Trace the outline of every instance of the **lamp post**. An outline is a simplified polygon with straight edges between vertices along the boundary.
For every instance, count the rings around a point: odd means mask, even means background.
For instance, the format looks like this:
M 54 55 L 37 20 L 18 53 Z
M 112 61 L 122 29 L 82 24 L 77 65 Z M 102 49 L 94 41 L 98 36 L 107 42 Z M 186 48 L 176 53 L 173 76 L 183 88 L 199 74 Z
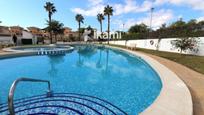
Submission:
M 150 26 L 148 33 L 149 38 L 150 40 L 151 36 L 150 32 L 152 32 L 152 24 L 153 14 L 154 8 L 152 7 L 150 11 L 151 11 L 150 14 L 150 23 L 149 28 Z
M 152 6 L 151 10 L 150 23 L 150 31 L 152 31 L 152 26 L 153 14 L 154 8 Z
M 123 30 L 121 34 L 119 35 L 121 35 L 120 38 L 122 38 L 122 35 L 126 34 L 125 33 L 125 29 L 124 31 L 125 25 L 125 23 L 123 23 Z
M 124 31 L 125 24 L 123 22 L 123 33 Z

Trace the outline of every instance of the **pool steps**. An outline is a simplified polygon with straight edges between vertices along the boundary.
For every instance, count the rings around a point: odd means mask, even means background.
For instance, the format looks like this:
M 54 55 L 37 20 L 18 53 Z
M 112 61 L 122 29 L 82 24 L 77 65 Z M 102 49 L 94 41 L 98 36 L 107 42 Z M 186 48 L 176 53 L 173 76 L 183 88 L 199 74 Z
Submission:
M 95 97 L 87 95 L 78 94 L 72 93 L 53 93 L 52 97 L 47 97 L 47 95 L 40 95 L 27 98 L 19 99 L 14 101 L 15 111 L 16 115 L 29 114 L 54 114 L 52 115 L 61 114 L 80 115 L 84 114 L 95 115 L 127 115 L 127 113 L 126 113 L 119 108 L 108 102 L 102 99 Z M 8 106 L 7 103 L 3 103 L 5 104 L 0 104 L 0 114 L 9 114 L 8 110 Z
M 61 49 L 62 50 L 57 49 L 59 50 L 41 50 L 36 53 L 39 55 L 62 55 L 66 54 L 67 50 Z
M 80 115 L 127 115 L 125 112 L 120 109 L 109 102 L 99 98 L 92 96 L 70 93 L 53 93 L 51 90 L 51 86 L 50 81 L 46 80 L 35 79 L 29 78 L 18 78 L 13 82 L 9 91 L 8 99 L 8 103 L 0 104 L 0 114 L 5 115 L 10 115 L 8 114 L 15 115 L 23 115 L 27 114 L 31 115 L 38 114 L 44 114 L 55 115 L 59 114 Z M 47 83 L 48 85 L 48 90 L 47 94 L 41 95 L 25 98 L 14 100 L 13 101 L 15 89 L 19 82 L 34 82 Z

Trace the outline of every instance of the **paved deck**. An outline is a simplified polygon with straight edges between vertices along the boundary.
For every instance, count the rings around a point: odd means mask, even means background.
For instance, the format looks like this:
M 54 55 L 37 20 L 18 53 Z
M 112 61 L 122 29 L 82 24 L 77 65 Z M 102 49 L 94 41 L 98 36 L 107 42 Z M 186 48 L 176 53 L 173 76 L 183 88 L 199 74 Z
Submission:
M 177 74 L 185 83 L 188 87 L 191 93 L 193 100 L 193 105 L 194 115 L 204 115 L 204 75 L 194 71 L 182 65 L 177 63 L 164 58 L 163 58 L 149 54 L 144 53 L 147 55 L 155 59 L 160 62 L 160 63 L 164 65 Z

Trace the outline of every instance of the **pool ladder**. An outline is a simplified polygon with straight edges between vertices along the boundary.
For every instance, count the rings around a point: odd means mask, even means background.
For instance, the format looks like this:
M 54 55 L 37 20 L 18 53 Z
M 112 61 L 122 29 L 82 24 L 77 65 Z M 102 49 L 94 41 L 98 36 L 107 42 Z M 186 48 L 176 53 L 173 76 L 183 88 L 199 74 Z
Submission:
M 36 82 L 47 83 L 48 85 L 47 97 L 53 96 L 52 95 L 52 93 L 50 85 L 50 81 L 46 80 L 35 79 L 27 78 L 20 78 L 16 80 L 15 80 L 11 86 L 10 89 L 8 97 L 8 107 L 10 115 L 15 115 L 15 111 L 13 99 L 15 90 L 17 85 L 18 85 L 19 82 Z
M 66 51 L 64 50 L 55 50 L 45 51 L 41 50 L 40 52 L 39 50 L 37 54 L 40 55 L 62 55 L 66 53 Z

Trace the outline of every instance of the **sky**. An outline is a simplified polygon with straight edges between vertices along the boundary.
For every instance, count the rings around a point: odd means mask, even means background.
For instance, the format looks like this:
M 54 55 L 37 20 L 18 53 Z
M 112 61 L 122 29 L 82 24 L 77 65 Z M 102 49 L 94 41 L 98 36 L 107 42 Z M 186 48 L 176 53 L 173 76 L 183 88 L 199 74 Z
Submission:
M 127 31 L 130 27 L 136 24 L 144 23 L 149 26 L 150 24 L 150 10 L 152 7 L 154 8 L 152 20 L 152 27 L 155 29 L 159 28 L 162 24 L 166 23 L 167 25 L 181 18 L 185 21 L 188 21 L 192 19 L 195 19 L 199 21 L 204 20 L 204 0 L 49 0 L 55 5 L 57 12 L 53 15 L 53 19 L 57 20 L 64 24 L 65 27 L 69 27 L 73 29 L 73 30 L 77 30 L 78 26 L 77 22 L 75 20 L 75 15 L 79 13 L 83 15 L 85 19 L 81 27 L 86 27 L 90 25 L 91 27 L 99 29 L 100 26 L 97 20 L 96 15 L 103 12 L 105 6 L 108 5 L 112 6 L 114 10 L 113 16 L 111 18 L 111 31 L 122 30 Z M 46 27 L 46 20 L 48 19 L 48 15 L 44 8 L 45 3 L 49 1 L 47 0 L 0 0 L 0 21 L 3 21 L 0 25 L 7 26 L 16 26 L 18 25 L 25 28 L 31 26 L 42 28 Z M 104 30 L 107 30 L 107 17 L 103 25 Z

